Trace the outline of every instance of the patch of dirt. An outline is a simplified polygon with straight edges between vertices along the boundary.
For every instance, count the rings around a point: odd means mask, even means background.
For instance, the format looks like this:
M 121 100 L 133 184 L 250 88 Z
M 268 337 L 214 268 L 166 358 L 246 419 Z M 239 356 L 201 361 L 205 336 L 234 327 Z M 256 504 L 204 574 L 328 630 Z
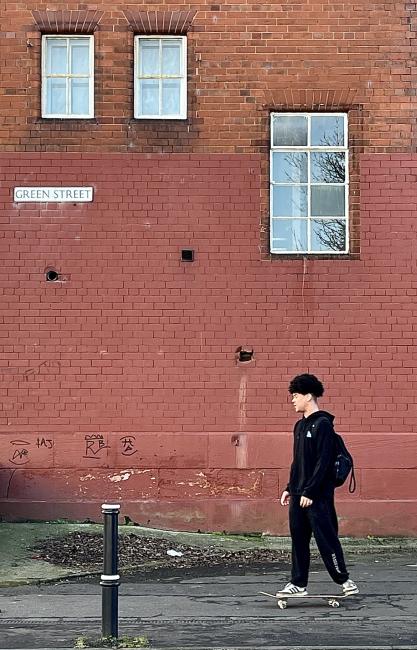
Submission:
M 226 566 L 276 563 L 289 560 L 289 555 L 287 551 L 254 548 L 235 551 L 228 551 L 216 545 L 205 547 L 198 547 L 181 544 L 175 544 L 172 540 L 150 537 L 140 537 L 132 533 L 119 535 L 118 551 L 119 565 L 121 569 L 126 568 L 139 567 L 153 563 L 159 568 L 164 567 L 173 567 Z M 32 547 L 33 558 L 46 561 L 53 564 L 78 569 L 91 570 L 95 569 L 100 570 L 103 564 L 103 535 L 79 532 L 74 532 L 59 538 L 54 538 L 43 540 Z M 171 557 L 168 553 L 171 549 L 183 555 Z

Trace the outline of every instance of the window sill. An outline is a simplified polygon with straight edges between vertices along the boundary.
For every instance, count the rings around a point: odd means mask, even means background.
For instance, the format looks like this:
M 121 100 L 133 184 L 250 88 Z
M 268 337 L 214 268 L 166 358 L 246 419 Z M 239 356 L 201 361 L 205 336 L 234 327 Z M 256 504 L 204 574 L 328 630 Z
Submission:
M 70 120 L 83 121 L 95 121 L 96 119 L 94 115 L 90 116 L 72 116 L 74 115 L 66 116 L 61 116 L 51 115 L 53 116 L 46 115 L 42 115 L 39 119 L 47 121 L 56 120 L 60 120 L 60 121 L 64 120 L 66 121 Z
M 360 252 L 336 253 L 277 253 L 269 252 L 267 255 L 268 258 L 272 260 L 301 260 L 307 258 L 313 260 L 339 260 L 356 260 L 360 259 Z
M 133 119 L 135 121 L 159 121 L 163 120 L 170 121 L 185 121 L 189 118 L 186 116 L 134 116 Z

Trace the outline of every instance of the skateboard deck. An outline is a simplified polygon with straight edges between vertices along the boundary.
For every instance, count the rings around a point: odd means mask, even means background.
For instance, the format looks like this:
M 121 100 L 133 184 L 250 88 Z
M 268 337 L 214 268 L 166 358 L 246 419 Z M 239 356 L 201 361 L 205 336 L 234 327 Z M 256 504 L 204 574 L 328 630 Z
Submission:
M 277 600 L 277 604 L 280 609 L 285 609 L 287 606 L 287 601 L 291 599 L 296 600 L 312 599 L 321 600 L 327 601 L 328 605 L 332 607 L 339 607 L 340 605 L 339 601 L 347 598 L 355 594 L 340 594 L 336 595 L 330 594 L 310 594 L 302 596 L 297 595 L 293 594 L 284 595 L 276 594 L 271 594 L 266 592 L 260 591 L 260 594 Z

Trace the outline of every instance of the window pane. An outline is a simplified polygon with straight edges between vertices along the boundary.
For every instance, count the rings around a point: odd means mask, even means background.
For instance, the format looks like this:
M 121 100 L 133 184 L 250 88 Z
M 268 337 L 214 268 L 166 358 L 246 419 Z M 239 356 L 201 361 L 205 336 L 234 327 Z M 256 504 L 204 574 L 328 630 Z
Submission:
M 181 42 L 175 41 L 162 41 L 162 75 L 181 75 Z
M 85 41 L 79 41 L 70 42 L 71 64 L 71 74 L 89 74 L 89 43 Z
M 311 246 L 313 251 L 342 251 L 346 249 L 346 225 L 347 223 L 345 219 L 340 219 L 336 220 L 312 220 L 311 241 Z
M 143 115 L 159 115 L 159 81 L 155 80 L 142 80 L 140 83 L 140 113 Z
M 307 153 L 277 152 L 273 152 L 273 182 L 307 182 Z
M 272 246 L 275 251 L 287 252 L 298 251 L 307 251 L 307 220 L 289 219 L 272 220 Z
M 345 216 L 345 186 L 326 186 L 311 186 L 311 216 Z
M 311 116 L 311 144 L 314 146 L 344 146 L 344 116 Z
M 72 79 L 71 82 L 71 113 L 75 115 L 87 115 L 89 112 L 89 84 L 88 80 L 82 79 Z
M 307 124 L 307 117 L 305 116 L 295 115 L 297 116 L 275 116 L 273 122 L 273 146 L 306 146 L 308 129 Z
M 345 182 L 345 153 L 338 153 L 325 152 L 321 153 L 311 153 L 311 182 L 320 182 L 343 183 Z
M 50 114 L 57 114 L 62 115 L 66 114 L 66 79 L 57 78 L 49 78 L 47 81 L 47 112 Z
M 47 74 L 67 74 L 67 47 L 65 41 L 58 41 L 53 42 L 50 38 L 47 41 Z
M 155 76 L 160 74 L 159 53 L 159 40 L 143 41 L 140 41 L 140 76 Z
M 171 81 L 163 81 L 162 86 L 162 114 L 167 115 L 175 115 L 180 113 L 180 81 L 169 80 Z
M 307 216 L 307 187 L 301 186 L 273 186 L 273 216 L 296 217 L 303 217 Z

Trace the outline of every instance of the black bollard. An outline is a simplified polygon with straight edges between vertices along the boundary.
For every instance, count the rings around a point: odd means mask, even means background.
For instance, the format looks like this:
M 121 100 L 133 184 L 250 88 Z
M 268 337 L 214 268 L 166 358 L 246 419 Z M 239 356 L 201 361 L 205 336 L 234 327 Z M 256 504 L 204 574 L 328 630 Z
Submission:
M 118 590 L 120 582 L 120 577 L 118 574 L 118 516 L 120 509 L 120 505 L 114 505 L 102 504 L 102 512 L 104 516 L 104 551 L 103 572 L 100 583 L 102 587 L 102 637 L 118 637 Z

